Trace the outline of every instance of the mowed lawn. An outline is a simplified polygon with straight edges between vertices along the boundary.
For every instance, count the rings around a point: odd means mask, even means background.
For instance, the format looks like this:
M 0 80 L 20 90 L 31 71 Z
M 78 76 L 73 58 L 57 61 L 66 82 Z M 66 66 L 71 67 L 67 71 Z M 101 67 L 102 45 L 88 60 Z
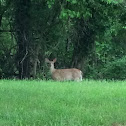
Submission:
M 126 126 L 126 81 L 111 81 L 109 82 L 105 81 L 101 81 L 85 80 L 82 82 L 63 82 L 47 81 L 43 81 L 9 80 L 0 80 L 0 126 Z

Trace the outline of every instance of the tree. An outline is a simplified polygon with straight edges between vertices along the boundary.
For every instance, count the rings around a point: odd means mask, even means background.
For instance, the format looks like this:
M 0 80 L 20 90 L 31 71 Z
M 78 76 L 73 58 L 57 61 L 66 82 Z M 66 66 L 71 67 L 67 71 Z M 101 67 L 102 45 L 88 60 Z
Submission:
M 50 36 L 50 32 L 54 34 L 56 34 L 52 32 L 52 28 L 54 30 L 59 21 L 58 18 L 57 18 L 60 13 L 61 6 L 62 2 L 56 2 L 50 6 L 50 4 L 49 2 L 44 0 L 39 1 L 32 1 L 28 0 L 24 1 L 19 0 L 14 2 L 15 12 L 15 21 L 14 26 L 16 33 L 15 35 L 16 37 L 18 47 L 17 54 L 17 61 L 19 72 L 19 77 L 22 78 L 28 78 L 32 75 L 35 79 L 37 72 L 37 66 L 39 62 L 38 56 L 39 56 L 41 50 L 41 56 L 43 61 L 44 57 L 44 53 L 48 45 L 49 44 L 45 42 L 48 41 L 48 37 Z
M 0 21 L 1 27 L 0 32 L 0 50 L 0 60 L 1 64 L 0 65 L 1 73 L 7 76 L 12 72 L 12 75 L 19 74 L 20 79 L 33 77 L 34 78 L 39 77 L 43 78 L 45 72 L 45 68 L 44 61 L 45 57 L 52 59 L 57 56 L 58 61 L 55 65 L 60 68 L 73 67 L 79 68 L 89 77 L 98 78 L 100 72 L 103 78 L 102 68 L 107 64 L 113 60 L 120 58 L 126 54 L 124 48 L 123 48 L 125 36 L 125 1 L 119 0 L 118 2 L 114 0 L 94 0 L 96 1 L 88 0 L 90 1 L 84 0 L 38 0 L 18 0 L 14 1 L 6 0 L 2 0 L 1 5 L 0 17 L 2 17 Z M 14 67 L 9 67 L 12 63 Z
M 108 35 L 112 37 L 113 33 L 119 29 L 114 25 L 121 24 L 118 21 L 120 17 L 122 11 L 118 11 L 116 10 L 120 10 L 120 2 L 122 2 L 123 1 L 118 1 L 118 2 L 113 0 L 111 1 L 104 0 L 98 1 L 85 1 L 67 0 L 68 2 L 68 3 L 65 7 L 62 13 L 62 17 L 65 17 L 63 18 L 69 20 L 67 19 L 71 18 L 73 26 L 74 26 L 74 36 L 71 41 L 73 42 L 74 46 L 73 56 L 72 61 L 73 66 L 79 67 L 85 71 L 86 61 L 89 57 L 91 54 L 92 56 L 92 61 L 90 62 L 95 62 L 96 60 L 95 54 L 93 54 L 95 50 L 95 41 L 102 39 L 101 36 L 104 37 L 104 35 L 108 32 L 106 31 L 111 31 Z M 106 36 L 109 38 L 111 37 Z
M 16 33 L 16 38 L 18 47 L 17 48 L 17 60 L 16 58 L 17 62 L 19 71 L 19 77 L 20 79 L 25 78 L 29 78 L 30 76 L 30 51 L 29 53 L 30 46 L 29 46 L 31 42 L 30 37 L 30 15 L 29 13 L 31 1 L 29 0 L 17 0 L 13 3 L 15 4 L 14 8 L 15 6 L 15 21 L 14 25 Z

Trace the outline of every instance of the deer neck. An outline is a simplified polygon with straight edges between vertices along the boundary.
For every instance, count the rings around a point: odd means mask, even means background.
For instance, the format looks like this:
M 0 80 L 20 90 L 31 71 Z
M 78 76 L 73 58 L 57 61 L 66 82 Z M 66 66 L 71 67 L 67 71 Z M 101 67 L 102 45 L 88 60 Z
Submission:
M 52 74 L 55 70 L 54 65 L 55 64 L 51 64 L 50 70 Z

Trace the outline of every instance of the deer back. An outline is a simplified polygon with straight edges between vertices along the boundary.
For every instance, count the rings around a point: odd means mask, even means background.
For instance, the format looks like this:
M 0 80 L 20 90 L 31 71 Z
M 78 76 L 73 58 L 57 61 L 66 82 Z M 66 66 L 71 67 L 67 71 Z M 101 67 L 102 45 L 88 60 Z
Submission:
M 52 77 L 54 80 L 63 81 L 68 80 L 72 80 L 81 81 L 82 79 L 82 73 L 79 69 L 73 68 L 71 69 L 54 69 L 56 70 L 52 73 Z

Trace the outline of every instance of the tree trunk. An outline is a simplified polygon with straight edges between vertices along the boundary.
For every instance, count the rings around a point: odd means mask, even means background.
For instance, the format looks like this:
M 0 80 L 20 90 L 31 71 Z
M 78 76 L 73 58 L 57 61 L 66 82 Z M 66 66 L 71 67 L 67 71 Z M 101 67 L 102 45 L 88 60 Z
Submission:
M 30 17 L 29 13 L 30 5 L 30 0 L 16 0 L 15 3 L 15 22 L 14 26 L 15 25 L 17 41 L 18 49 L 17 54 L 17 58 L 19 74 L 19 78 L 21 79 L 25 78 L 29 78 L 30 76 L 30 56 L 29 52 L 30 38 L 30 32 L 29 34 L 30 26 Z
M 93 37 L 94 35 L 91 29 L 88 28 L 88 23 L 86 22 L 82 19 L 81 19 L 77 21 L 78 23 L 75 28 L 77 33 L 77 35 L 75 39 L 73 40 L 75 41 L 74 44 L 74 48 L 72 62 L 72 66 L 75 67 L 79 68 L 80 69 L 84 72 L 85 72 L 86 60 L 89 54 L 90 50 L 92 50 L 92 47 L 94 44 L 93 45 L 94 41 L 94 37 Z
M 40 63 L 38 58 L 39 50 L 40 48 L 38 43 L 37 47 L 35 46 L 36 47 L 34 51 L 33 58 L 33 63 L 32 61 L 33 66 L 32 75 L 34 79 L 36 78 L 37 70 L 37 65 Z

